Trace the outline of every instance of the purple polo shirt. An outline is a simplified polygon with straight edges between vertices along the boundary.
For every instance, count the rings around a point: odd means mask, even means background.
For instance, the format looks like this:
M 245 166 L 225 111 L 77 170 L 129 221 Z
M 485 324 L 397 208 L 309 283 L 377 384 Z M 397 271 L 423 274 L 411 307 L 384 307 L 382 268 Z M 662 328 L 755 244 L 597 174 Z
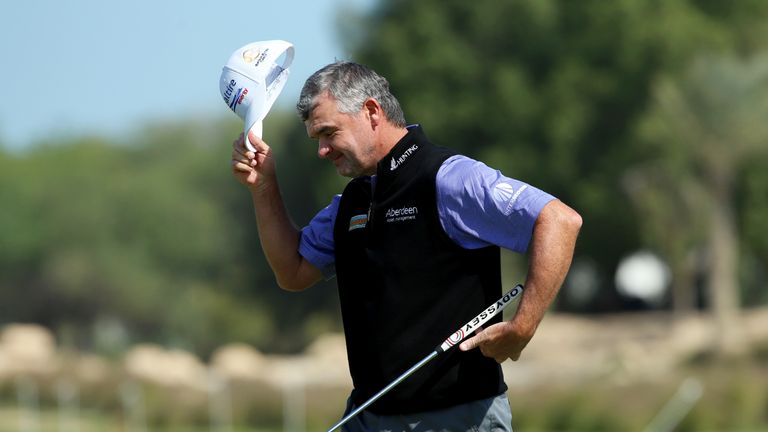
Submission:
M 438 211 L 441 223 L 448 237 L 464 248 L 474 249 L 495 245 L 521 253 L 525 252 L 531 239 L 533 227 L 540 210 L 555 197 L 520 181 L 506 177 L 483 163 L 460 155 L 448 158 L 439 169 L 436 178 Z M 305 259 L 322 271 L 327 279 L 335 275 L 335 262 L 333 229 L 341 195 L 336 195 L 328 206 L 319 212 L 301 232 L 299 252 Z

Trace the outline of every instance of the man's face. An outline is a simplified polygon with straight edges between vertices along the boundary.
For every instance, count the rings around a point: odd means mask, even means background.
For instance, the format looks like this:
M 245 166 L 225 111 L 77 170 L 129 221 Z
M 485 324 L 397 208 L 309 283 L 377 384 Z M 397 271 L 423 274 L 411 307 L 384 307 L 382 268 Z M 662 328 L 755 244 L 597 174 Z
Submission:
M 369 117 L 362 106 L 359 112 L 351 114 L 340 113 L 337 109 L 336 100 L 326 92 L 316 98 L 316 105 L 305 122 L 306 129 L 309 137 L 318 140 L 318 157 L 332 161 L 339 175 L 353 178 L 361 176 L 375 174 L 377 159 L 373 130 Z

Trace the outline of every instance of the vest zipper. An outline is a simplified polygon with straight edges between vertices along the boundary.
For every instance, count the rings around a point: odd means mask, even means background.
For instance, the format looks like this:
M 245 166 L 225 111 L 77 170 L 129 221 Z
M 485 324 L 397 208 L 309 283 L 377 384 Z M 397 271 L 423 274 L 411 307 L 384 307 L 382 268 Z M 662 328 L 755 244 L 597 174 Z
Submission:
M 367 217 L 367 225 L 370 225 L 372 222 L 372 217 L 373 213 L 372 209 L 373 205 L 375 192 L 376 176 L 372 176 L 370 181 L 371 189 L 370 200 Z

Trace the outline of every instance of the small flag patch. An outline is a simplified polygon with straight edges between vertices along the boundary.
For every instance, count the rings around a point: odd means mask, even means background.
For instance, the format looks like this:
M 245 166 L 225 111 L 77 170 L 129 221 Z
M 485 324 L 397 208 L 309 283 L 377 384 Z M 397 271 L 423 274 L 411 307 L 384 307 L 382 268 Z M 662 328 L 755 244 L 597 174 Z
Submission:
M 366 226 L 368 219 L 368 215 L 366 214 L 360 214 L 362 215 L 358 215 L 354 216 L 350 219 L 349 230 L 350 231 L 361 228 L 363 228 Z

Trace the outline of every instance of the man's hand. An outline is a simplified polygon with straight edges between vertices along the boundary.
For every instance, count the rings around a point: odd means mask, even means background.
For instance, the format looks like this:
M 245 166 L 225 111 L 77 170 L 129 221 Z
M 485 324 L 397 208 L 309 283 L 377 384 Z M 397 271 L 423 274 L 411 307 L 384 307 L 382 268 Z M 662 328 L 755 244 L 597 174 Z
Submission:
M 523 331 L 511 322 L 505 321 L 480 330 L 472 337 L 461 343 L 459 347 L 462 351 L 467 351 L 478 347 L 485 356 L 493 358 L 500 364 L 509 358 L 516 362 L 519 358 L 521 353 L 533 336 L 533 332 Z
M 249 140 L 256 150 L 256 152 L 251 151 L 245 146 L 244 135 L 240 134 L 238 138 L 233 142 L 232 161 L 232 167 L 233 173 L 238 181 L 253 190 L 264 187 L 268 183 L 273 182 L 275 178 L 275 166 L 271 149 L 262 139 L 249 132 Z

